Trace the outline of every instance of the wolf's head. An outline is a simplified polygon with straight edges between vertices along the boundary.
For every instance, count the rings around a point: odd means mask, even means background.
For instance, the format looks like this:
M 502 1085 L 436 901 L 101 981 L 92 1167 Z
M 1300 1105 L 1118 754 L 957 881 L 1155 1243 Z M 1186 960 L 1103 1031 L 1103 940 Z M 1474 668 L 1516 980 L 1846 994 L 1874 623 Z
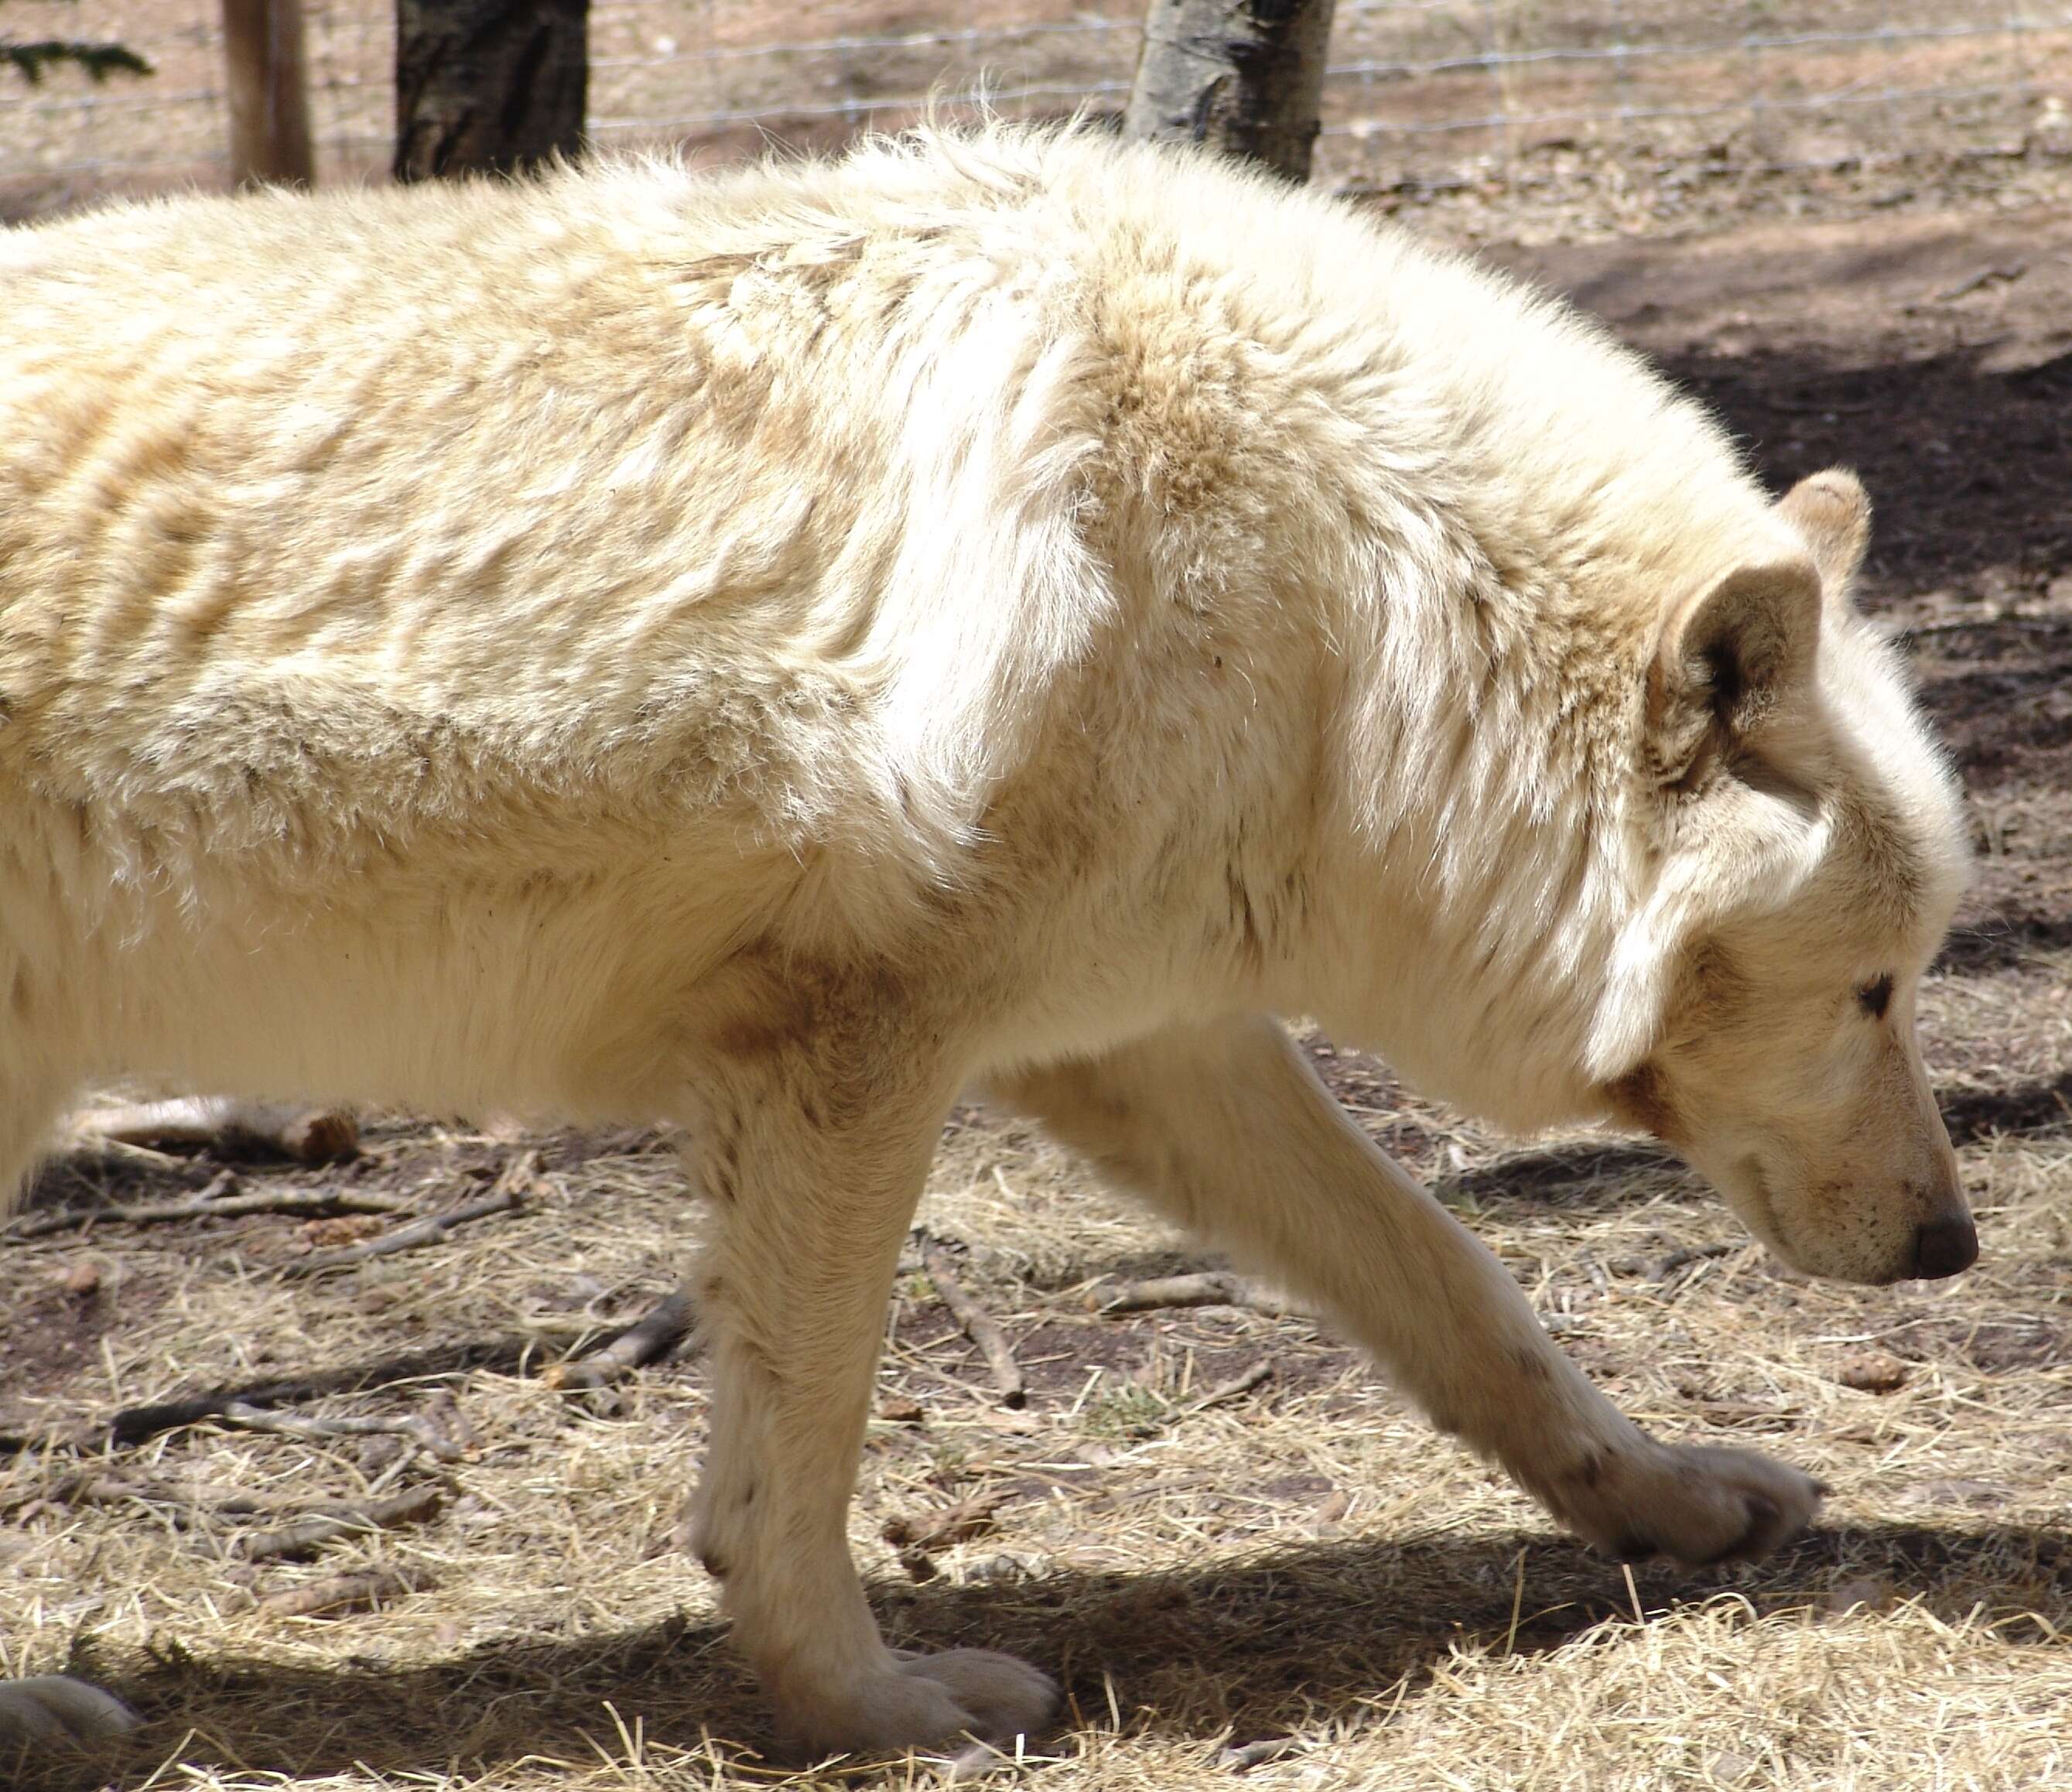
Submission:
M 1916 991 L 1964 886 L 1967 853 L 1953 779 L 1919 721 L 1897 658 L 1852 608 L 1848 592 L 1868 534 L 1868 502 L 1852 475 L 1830 471 L 1803 481 L 1778 503 L 1781 552 L 1731 573 L 1668 615 L 1651 665 L 1641 741 L 1642 820 L 1648 883 L 1612 964 L 1589 1043 L 1589 1067 L 1613 1112 L 1672 1145 L 1716 1185 L 1752 1231 L 1788 1262 L 1811 1273 L 1868 1283 L 1957 1273 L 1974 1261 L 1977 1246 L 1950 1143 L 1933 1101 L 1915 1038 Z

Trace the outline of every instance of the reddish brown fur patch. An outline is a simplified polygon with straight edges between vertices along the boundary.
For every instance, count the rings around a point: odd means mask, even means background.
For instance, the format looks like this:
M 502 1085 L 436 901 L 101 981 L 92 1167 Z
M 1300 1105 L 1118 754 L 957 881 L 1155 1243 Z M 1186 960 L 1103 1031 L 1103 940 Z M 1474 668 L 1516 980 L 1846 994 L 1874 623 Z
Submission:
M 1668 1091 L 1667 1081 L 1651 1063 L 1644 1062 L 1626 1075 L 1605 1086 L 1605 1094 L 1618 1120 L 1667 1143 L 1674 1143 L 1682 1131 L 1681 1116 Z

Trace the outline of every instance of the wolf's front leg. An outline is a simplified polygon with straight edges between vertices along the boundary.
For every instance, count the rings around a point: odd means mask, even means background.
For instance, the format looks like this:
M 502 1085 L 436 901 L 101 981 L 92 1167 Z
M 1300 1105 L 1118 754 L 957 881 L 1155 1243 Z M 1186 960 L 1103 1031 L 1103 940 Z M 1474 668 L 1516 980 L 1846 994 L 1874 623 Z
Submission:
M 1001 1094 L 1181 1221 L 1248 1259 L 1336 1317 L 1441 1427 L 1499 1463 L 1559 1519 L 1593 1543 L 1626 1557 L 1661 1553 L 1691 1564 L 1762 1555 L 1796 1532 L 1811 1518 L 1823 1489 L 1800 1473 L 1746 1452 L 1662 1445 L 1629 1422 L 1549 1341 L 1512 1276 L 1441 1206 L 1372 1144 L 1336 1104 L 1276 1022 L 1251 1015 L 1199 1027 L 1175 1029 L 1100 1058 L 1029 1074 L 1001 1086 Z
M 845 1527 L 891 1280 L 948 1104 L 948 1089 L 842 1086 L 816 1069 L 816 1054 L 801 1050 L 729 1071 L 709 1098 L 690 1169 L 712 1202 L 716 1230 L 700 1274 L 701 1308 L 716 1366 L 709 1453 L 695 1506 L 696 1549 L 722 1583 L 735 1636 L 772 1698 L 784 1747 L 814 1754 L 957 1746 L 967 1737 L 1001 1745 L 1039 1728 L 1054 1709 L 1055 1690 L 1042 1674 L 1008 1655 L 970 1649 L 904 1658 L 886 1647 L 866 1605 L 846 1546 Z

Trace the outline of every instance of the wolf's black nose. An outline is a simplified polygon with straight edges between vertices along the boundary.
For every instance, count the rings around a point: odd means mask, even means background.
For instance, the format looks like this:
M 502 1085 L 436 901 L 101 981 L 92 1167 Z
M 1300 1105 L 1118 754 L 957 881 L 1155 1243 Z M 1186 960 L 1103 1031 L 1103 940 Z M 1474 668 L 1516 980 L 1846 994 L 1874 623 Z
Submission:
M 1974 1264 L 1979 1254 L 1975 1226 L 1968 1217 L 1929 1222 L 1920 1227 L 1916 1237 L 1914 1276 L 1926 1279 L 1940 1279 L 1959 1273 Z

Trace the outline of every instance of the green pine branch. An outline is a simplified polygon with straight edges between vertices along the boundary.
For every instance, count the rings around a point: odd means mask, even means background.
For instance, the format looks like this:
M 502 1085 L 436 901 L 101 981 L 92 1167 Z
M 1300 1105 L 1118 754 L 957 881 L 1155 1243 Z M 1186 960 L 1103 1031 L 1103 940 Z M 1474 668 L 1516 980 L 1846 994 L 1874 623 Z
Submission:
M 142 76 L 152 72 L 151 65 L 142 57 L 121 43 L 77 40 L 47 39 L 27 42 L 0 39 L 0 60 L 10 64 L 31 84 L 39 84 L 46 70 L 53 66 L 68 64 L 81 68 L 97 84 L 118 72 Z
M 27 41 L 0 38 L 0 62 L 10 65 L 31 85 L 39 84 L 47 70 L 55 66 L 70 65 L 81 68 L 97 84 L 117 72 L 142 76 L 154 72 L 150 62 L 121 43 L 56 39 Z

